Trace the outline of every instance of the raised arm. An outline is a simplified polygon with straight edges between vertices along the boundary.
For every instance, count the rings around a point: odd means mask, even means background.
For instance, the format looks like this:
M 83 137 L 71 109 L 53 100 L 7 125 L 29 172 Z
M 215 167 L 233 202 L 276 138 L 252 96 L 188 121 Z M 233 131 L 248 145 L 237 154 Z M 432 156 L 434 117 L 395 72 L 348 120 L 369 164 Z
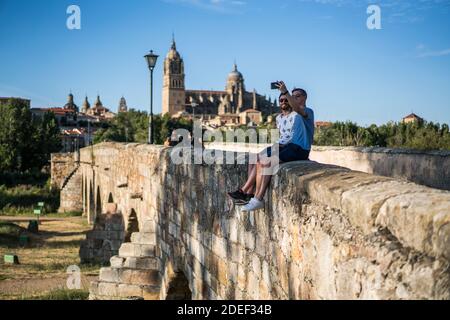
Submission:
M 279 87 L 280 92 L 284 94 L 286 97 L 289 103 L 292 107 L 294 111 L 298 113 L 305 118 L 309 117 L 308 116 L 305 109 L 305 105 L 301 105 L 297 100 L 293 98 L 283 81 L 279 81 L 280 86 Z

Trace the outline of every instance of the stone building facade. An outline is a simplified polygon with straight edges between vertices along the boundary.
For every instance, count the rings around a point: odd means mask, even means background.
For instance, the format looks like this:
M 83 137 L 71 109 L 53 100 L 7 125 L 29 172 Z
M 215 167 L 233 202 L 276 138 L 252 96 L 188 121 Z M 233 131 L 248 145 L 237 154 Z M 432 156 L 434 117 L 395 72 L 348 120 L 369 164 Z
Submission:
M 241 119 L 246 120 L 242 115 L 246 110 L 252 109 L 253 113 L 260 113 L 260 116 L 252 116 L 252 120 L 262 120 L 262 115 L 267 116 L 271 114 L 279 112 L 276 101 L 273 102 L 255 91 L 251 92 L 246 91 L 244 77 L 235 64 L 232 71 L 228 76 L 224 91 L 202 90 L 187 90 L 185 86 L 185 82 L 184 61 L 177 50 L 175 40 L 173 40 L 171 47 L 164 61 L 164 70 L 162 100 L 162 114 L 167 113 L 174 117 L 178 117 L 182 116 L 189 117 L 198 116 L 205 120 L 210 120 L 214 123 L 227 124 L 247 124 L 241 123 Z

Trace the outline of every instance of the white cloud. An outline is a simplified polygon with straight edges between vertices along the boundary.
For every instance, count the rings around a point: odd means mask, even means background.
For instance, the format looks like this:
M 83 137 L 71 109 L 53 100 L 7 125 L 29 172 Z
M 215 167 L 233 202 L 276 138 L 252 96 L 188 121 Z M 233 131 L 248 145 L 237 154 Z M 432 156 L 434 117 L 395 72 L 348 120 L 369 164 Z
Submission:
M 307 2 L 325 5 L 331 5 L 339 7 L 348 7 L 361 8 L 366 7 L 371 4 L 378 4 L 382 9 L 386 9 L 387 13 L 386 17 L 390 23 L 416 23 L 424 20 L 425 11 L 434 8 L 441 8 L 446 10 L 450 10 L 450 0 L 296 0 L 299 2 Z
M 178 4 L 193 6 L 206 10 L 214 11 L 224 13 L 241 13 L 242 8 L 247 4 L 247 1 L 241 0 L 162 0 L 167 3 Z
M 441 50 L 432 50 L 428 48 L 425 44 L 421 43 L 419 43 L 416 47 L 417 58 L 436 57 L 440 57 L 450 55 L 450 48 Z
M 420 58 L 431 57 L 438 57 L 450 55 L 450 48 L 447 49 L 435 51 L 425 51 L 421 53 L 417 56 Z M 423 49 L 421 50 L 423 51 Z

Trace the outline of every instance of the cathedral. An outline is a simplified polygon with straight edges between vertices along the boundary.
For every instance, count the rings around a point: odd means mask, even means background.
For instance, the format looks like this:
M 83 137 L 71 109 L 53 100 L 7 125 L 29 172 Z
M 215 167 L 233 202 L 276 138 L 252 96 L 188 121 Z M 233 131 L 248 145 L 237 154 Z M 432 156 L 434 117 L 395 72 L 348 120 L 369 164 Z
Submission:
M 198 90 L 186 90 L 185 85 L 184 62 L 181 56 L 177 50 L 175 40 L 173 40 L 171 47 L 164 61 L 164 71 L 162 101 L 162 114 L 168 113 L 173 117 L 190 117 L 200 118 L 207 124 L 220 126 L 225 125 L 236 125 L 259 124 L 262 120 L 262 116 L 267 116 L 280 111 L 275 101 L 267 100 L 265 96 L 261 96 L 254 90 L 251 92 L 246 91 L 243 75 L 239 72 L 236 64 L 231 72 L 228 76 L 225 91 Z

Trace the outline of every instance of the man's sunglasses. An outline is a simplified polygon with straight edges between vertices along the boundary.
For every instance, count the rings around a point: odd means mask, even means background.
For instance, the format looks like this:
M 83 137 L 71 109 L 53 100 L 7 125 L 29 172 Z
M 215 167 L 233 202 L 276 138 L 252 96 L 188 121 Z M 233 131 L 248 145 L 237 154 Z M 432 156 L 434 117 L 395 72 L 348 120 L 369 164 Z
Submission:
M 286 99 L 280 99 L 279 101 L 280 103 L 287 102 L 289 101 Z

